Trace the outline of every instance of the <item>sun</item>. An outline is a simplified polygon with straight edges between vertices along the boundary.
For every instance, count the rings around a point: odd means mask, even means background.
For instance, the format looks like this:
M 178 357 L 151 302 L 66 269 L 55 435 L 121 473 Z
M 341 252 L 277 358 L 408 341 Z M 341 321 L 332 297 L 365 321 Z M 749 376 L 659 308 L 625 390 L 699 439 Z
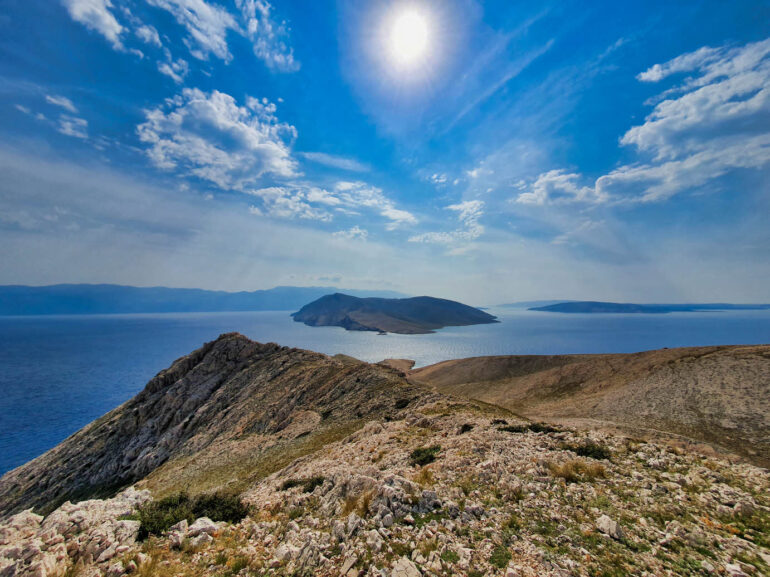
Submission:
M 390 52 L 392 62 L 400 68 L 408 68 L 420 63 L 424 60 L 428 52 L 430 37 L 430 30 L 426 16 L 419 11 L 409 8 L 397 13 L 391 22 L 390 37 Z

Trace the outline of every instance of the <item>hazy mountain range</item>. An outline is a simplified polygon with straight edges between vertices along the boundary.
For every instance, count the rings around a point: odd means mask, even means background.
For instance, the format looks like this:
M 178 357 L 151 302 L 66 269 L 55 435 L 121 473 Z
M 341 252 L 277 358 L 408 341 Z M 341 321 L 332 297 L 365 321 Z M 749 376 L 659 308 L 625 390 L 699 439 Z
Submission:
M 107 284 L 62 284 L 45 286 L 32 286 L 14 285 L 0 286 L 0 315 L 100 314 L 187 312 L 254 311 L 271 310 L 295 310 L 319 297 L 342 290 L 334 287 L 305 287 L 281 286 L 270 289 L 238 292 L 214 291 L 200 289 L 156 287 L 137 287 Z M 363 297 L 404 297 L 402 293 L 384 290 L 380 291 L 345 289 L 348 294 Z

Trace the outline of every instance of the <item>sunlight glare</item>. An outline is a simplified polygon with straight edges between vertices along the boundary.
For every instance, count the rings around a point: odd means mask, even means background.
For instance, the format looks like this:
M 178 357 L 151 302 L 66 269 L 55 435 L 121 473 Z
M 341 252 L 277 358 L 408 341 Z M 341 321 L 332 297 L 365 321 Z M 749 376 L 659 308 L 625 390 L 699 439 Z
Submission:
M 392 24 L 390 38 L 392 59 L 394 63 L 400 67 L 412 66 L 421 60 L 427 51 L 429 39 L 429 30 L 427 22 L 424 16 L 415 10 L 410 9 L 404 11 L 397 15 Z

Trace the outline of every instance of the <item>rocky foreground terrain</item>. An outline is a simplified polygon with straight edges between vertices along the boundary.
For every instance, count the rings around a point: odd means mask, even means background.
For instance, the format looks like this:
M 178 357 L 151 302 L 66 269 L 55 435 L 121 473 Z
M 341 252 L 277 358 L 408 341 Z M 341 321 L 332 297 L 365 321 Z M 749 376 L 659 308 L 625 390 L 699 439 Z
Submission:
M 369 364 L 252 342 L 239 335 L 224 335 L 158 375 L 141 395 L 75 435 L 53 451 L 0 479 L 0 491 L 8 514 L 0 523 L 0 575 L 79 576 L 329 575 L 410 577 L 448 575 L 525 577 L 707 575 L 770 575 L 770 472 L 763 468 L 626 436 L 533 423 L 501 407 L 439 393 L 408 383 L 397 367 Z M 164 497 L 184 489 L 194 494 L 223 488 L 237 494 L 247 508 L 241 521 L 220 522 L 195 515 L 147 536 L 145 512 Z M 134 483 L 111 498 L 59 503 L 63 496 Z M 282 394 L 291 401 L 279 416 L 280 403 L 270 404 Z M 18 510 L 39 502 L 45 517 L 32 510 Z M 89 447 L 84 440 L 96 431 L 98 441 Z M 233 474 L 224 474 L 221 463 L 229 463 Z M 130 460 L 125 451 L 142 446 Z M 45 499 L 36 501 L 34 485 Z

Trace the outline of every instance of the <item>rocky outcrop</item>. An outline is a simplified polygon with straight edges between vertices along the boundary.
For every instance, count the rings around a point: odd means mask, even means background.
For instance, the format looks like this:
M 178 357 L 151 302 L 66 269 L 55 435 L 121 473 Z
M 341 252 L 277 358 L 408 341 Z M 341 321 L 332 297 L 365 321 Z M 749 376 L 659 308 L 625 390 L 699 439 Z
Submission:
M 110 500 L 89 500 L 74 504 L 67 502 L 44 518 L 26 510 L 11 517 L 0 525 L 0 576 L 34 577 L 61 576 L 68 567 L 75 565 L 101 567 L 106 572 L 116 573 L 115 560 L 134 547 L 139 530 L 139 521 L 121 519 L 130 515 L 142 504 L 150 499 L 150 493 L 129 488 Z M 122 566 L 118 576 L 126 572 Z
M 363 424 L 363 419 L 396 414 L 396 399 L 408 398 L 413 404 L 437 395 L 405 381 L 401 372 L 384 366 L 347 362 L 314 352 L 254 342 L 237 333 L 226 334 L 179 360 L 153 378 L 136 397 L 79 431 L 54 449 L 0 478 L 0 516 L 33 507 L 48 511 L 65 501 L 111 495 L 117 490 L 151 475 L 150 488 L 159 489 L 183 482 L 193 490 L 208 490 L 227 483 L 241 483 L 250 476 L 267 474 L 323 443 L 339 438 Z

